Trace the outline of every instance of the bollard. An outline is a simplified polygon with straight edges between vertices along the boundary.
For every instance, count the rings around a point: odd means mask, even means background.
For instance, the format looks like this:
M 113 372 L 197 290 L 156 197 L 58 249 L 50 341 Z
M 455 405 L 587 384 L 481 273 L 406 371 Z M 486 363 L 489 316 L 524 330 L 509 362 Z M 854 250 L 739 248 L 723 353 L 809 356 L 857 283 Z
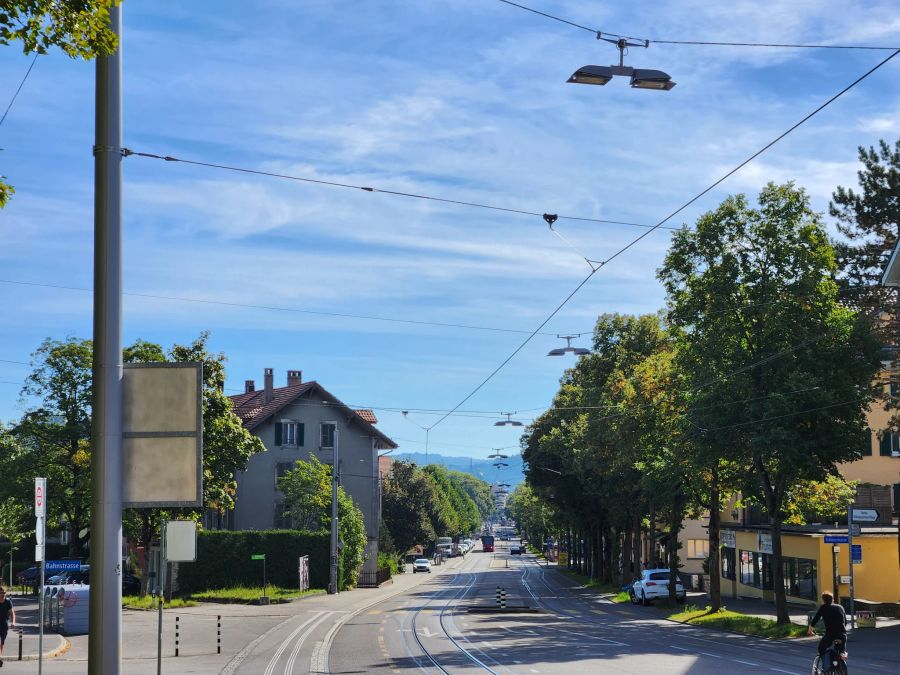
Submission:
M 499 606 L 501 602 L 501 590 L 499 586 L 497 586 L 496 589 L 496 602 Z
M 175 616 L 175 656 L 178 657 L 179 655 L 179 616 Z
M 221 615 L 217 615 L 217 654 L 221 654 Z
M 501 609 L 505 609 L 506 607 L 506 593 L 505 589 L 501 589 L 500 596 L 500 603 Z
M 22 662 L 23 654 L 23 629 L 19 627 L 18 634 L 18 660 Z

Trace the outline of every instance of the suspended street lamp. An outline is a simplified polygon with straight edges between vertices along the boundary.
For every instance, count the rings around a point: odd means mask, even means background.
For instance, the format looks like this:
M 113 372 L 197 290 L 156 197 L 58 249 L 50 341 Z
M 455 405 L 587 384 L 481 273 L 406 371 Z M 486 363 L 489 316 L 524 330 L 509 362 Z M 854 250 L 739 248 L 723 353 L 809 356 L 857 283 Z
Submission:
M 577 356 L 588 355 L 592 353 L 591 351 L 585 348 L 571 346 L 571 340 L 581 336 L 583 334 L 569 335 L 561 335 L 557 334 L 557 338 L 567 340 L 567 347 L 563 348 L 556 348 L 549 351 L 547 355 L 550 356 L 561 356 L 567 353 L 571 353 Z
M 626 38 L 612 39 L 604 37 L 599 32 L 596 38 L 616 45 L 620 53 L 619 64 L 608 66 L 586 65 L 576 71 L 566 82 L 571 83 L 576 83 L 598 85 L 605 85 L 615 76 L 623 76 L 630 77 L 631 88 L 663 90 L 671 90 L 676 84 L 667 73 L 659 70 L 649 69 L 639 69 L 624 65 L 624 52 L 629 47 L 649 47 L 649 40 L 641 41 L 631 41 Z
M 508 412 L 504 413 L 500 413 L 507 417 L 507 419 L 501 421 L 495 422 L 494 426 L 510 426 L 519 427 L 524 426 L 522 422 L 516 420 L 512 420 L 511 416 L 516 413 L 512 412 Z

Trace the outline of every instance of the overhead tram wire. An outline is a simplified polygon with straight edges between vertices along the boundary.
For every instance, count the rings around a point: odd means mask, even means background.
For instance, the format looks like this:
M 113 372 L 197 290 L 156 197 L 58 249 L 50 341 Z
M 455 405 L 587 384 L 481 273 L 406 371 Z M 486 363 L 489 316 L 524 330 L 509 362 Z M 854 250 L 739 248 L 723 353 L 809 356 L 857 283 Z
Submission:
M 0 120 L 0 125 L 2 125 L 25 83 L 31 73 L 39 54 L 35 53 L 34 57 L 31 62 L 24 76 L 13 95 Z
M 598 263 L 591 271 L 575 288 L 525 340 L 493 371 L 468 394 L 449 412 L 434 423 L 431 428 L 436 427 L 466 402 L 495 376 L 510 360 L 524 348 L 553 317 L 582 289 L 592 277 L 609 263 L 627 251 L 654 231 L 662 227 L 666 222 L 708 193 L 738 171 L 777 143 L 898 55 L 900 50 L 898 49 L 811 112 L 727 173 L 662 219 L 654 226 L 619 249 L 605 260 Z
M 789 43 L 768 43 L 688 40 L 667 40 L 642 38 L 598 30 L 534 8 L 508 0 L 497 0 L 502 3 L 593 34 L 598 40 L 602 36 L 646 42 L 648 46 L 652 43 L 663 44 L 699 46 L 719 46 L 765 48 L 829 49 L 836 50 L 866 50 L 889 51 L 898 50 L 897 46 L 841 45 Z

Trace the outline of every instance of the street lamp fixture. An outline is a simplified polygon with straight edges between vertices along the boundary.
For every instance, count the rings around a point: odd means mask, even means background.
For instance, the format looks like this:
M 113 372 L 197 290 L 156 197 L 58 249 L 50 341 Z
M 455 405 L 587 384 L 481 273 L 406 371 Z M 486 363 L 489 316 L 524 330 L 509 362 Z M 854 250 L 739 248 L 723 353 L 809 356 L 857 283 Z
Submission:
M 571 346 L 571 340 L 581 336 L 581 334 L 563 336 L 558 334 L 557 338 L 567 340 L 567 347 L 563 348 L 556 348 L 549 351 L 547 355 L 550 356 L 561 356 L 567 353 L 571 353 L 577 356 L 588 355 L 592 353 L 591 351 L 585 348 Z
M 667 73 L 659 70 L 647 69 L 639 69 L 624 65 L 624 52 L 629 47 L 649 47 L 649 40 L 641 41 L 631 41 L 626 38 L 612 39 L 603 37 L 598 33 L 597 39 L 615 44 L 620 52 L 619 65 L 604 66 L 588 65 L 579 68 L 566 82 L 573 83 L 599 85 L 605 85 L 615 76 L 624 76 L 630 78 L 630 87 L 641 89 L 671 90 L 676 84 Z
M 499 451 L 499 449 L 495 449 L 493 453 L 489 455 L 488 454 L 488 459 L 507 459 L 508 455 L 504 454 Z
M 495 422 L 494 426 L 510 426 L 519 427 L 524 426 L 522 422 L 516 420 L 512 420 L 511 416 L 516 413 L 511 412 L 501 413 L 508 418 L 505 420 Z

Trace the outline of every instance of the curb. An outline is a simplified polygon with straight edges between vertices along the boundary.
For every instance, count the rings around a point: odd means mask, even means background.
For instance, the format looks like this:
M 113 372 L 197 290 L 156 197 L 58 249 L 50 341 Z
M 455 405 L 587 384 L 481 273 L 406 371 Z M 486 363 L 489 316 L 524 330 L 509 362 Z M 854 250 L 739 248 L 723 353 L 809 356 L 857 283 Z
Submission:
M 61 635 L 56 634 L 59 639 L 61 644 L 57 648 L 47 652 L 44 652 L 43 656 L 46 659 L 54 658 L 68 652 L 71 647 L 71 642 L 66 638 Z M 36 654 L 32 655 L 24 655 L 21 660 L 23 661 L 37 661 L 40 657 Z M 6 661 L 16 661 L 18 660 L 7 657 Z

